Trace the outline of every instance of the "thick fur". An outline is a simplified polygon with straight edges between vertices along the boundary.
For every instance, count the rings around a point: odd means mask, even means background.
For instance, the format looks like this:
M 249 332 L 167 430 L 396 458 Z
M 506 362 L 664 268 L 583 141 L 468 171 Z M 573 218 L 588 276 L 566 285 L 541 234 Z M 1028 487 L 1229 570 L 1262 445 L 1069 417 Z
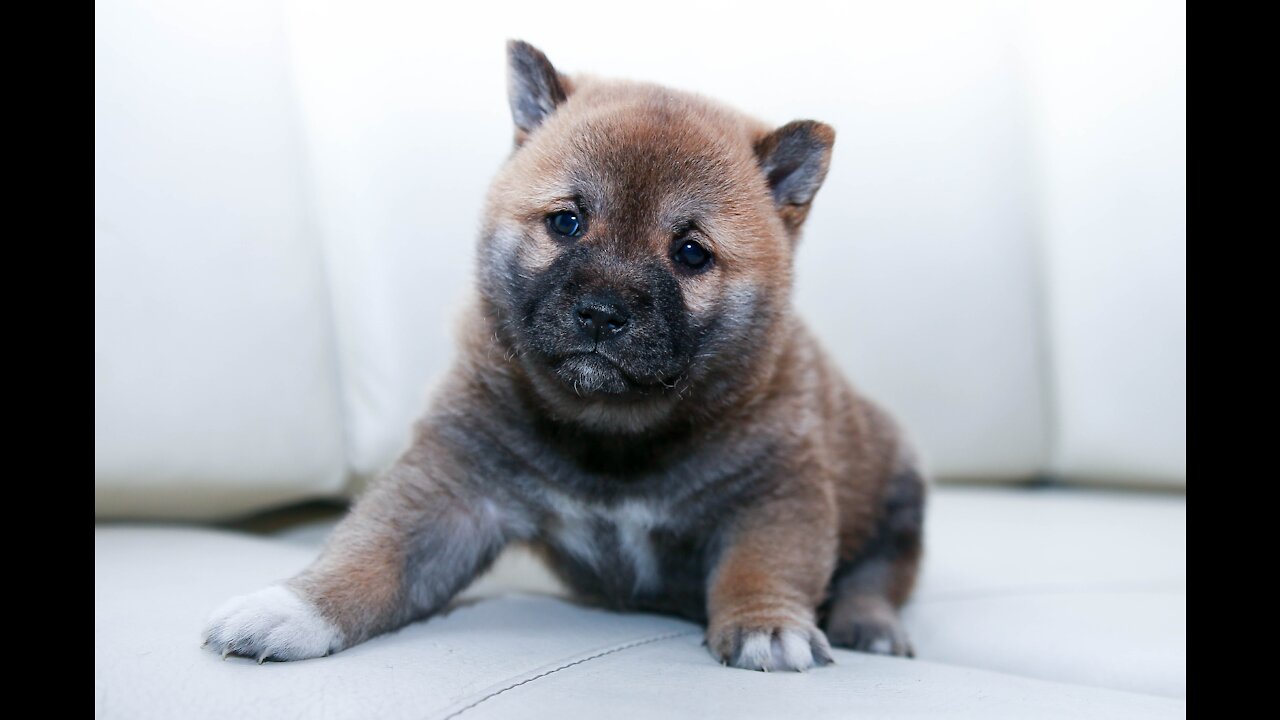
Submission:
M 412 446 L 351 510 L 313 566 L 278 590 L 231 605 L 212 618 L 205 638 L 216 651 L 291 660 L 344 648 L 438 611 L 514 540 L 536 545 L 574 591 L 608 607 L 675 613 L 705 622 L 711 655 L 725 664 L 755 669 L 803 669 L 830 661 L 828 639 L 859 650 L 911 654 L 896 613 L 911 591 L 920 554 L 924 485 L 912 455 L 889 416 L 851 388 L 791 308 L 793 255 L 800 229 L 827 169 L 835 133 L 822 123 L 801 120 L 776 130 L 706 99 L 650 85 L 560 75 L 537 49 L 517 42 L 509 47 L 516 148 L 492 184 L 479 245 L 477 293 L 461 324 L 460 356 L 415 432 Z M 581 331 L 583 302 L 615 311 L 626 330 L 604 339 Z M 673 261 L 673 249 L 690 240 L 712 252 L 713 260 L 699 272 Z M 560 237 L 547 226 L 549 215 L 574 211 L 586 226 L 580 237 Z M 324 637 L 297 637 L 307 627 Z

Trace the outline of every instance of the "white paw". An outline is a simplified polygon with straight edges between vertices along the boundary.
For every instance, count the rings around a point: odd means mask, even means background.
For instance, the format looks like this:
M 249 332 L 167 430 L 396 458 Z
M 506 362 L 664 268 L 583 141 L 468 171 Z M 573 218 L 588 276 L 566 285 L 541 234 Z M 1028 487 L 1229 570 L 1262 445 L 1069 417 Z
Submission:
M 829 644 L 821 630 L 814 627 L 792 626 L 781 626 L 771 628 L 737 629 L 722 633 L 720 637 L 709 643 L 713 652 L 725 664 L 740 668 L 764 671 L 802 671 L 817 666 L 826 665 L 832 662 Z
M 235 655 L 256 658 L 260 663 L 268 659 L 281 661 L 296 660 L 323 656 L 342 648 L 341 634 L 333 624 L 323 618 L 311 604 L 286 587 L 277 585 L 251 594 L 233 598 L 219 608 L 211 615 L 204 632 L 205 645 L 224 656 Z

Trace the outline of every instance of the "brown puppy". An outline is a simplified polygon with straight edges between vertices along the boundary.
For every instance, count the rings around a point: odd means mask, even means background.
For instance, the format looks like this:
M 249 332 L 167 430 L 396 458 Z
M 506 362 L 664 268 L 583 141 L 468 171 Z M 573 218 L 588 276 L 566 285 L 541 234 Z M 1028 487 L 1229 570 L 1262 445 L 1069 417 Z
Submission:
M 205 639 L 217 651 L 280 661 L 335 652 L 444 608 L 512 540 L 533 543 L 576 592 L 610 606 L 677 613 L 707 623 L 707 645 L 720 662 L 751 669 L 802 669 L 830 661 L 828 641 L 855 649 L 910 655 L 896 612 L 911 591 L 920 555 L 924 486 L 907 446 L 886 414 L 852 390 L 791 309 L 792 265 L 798 233 L 826 172 L 835 133 L 823 123 L 798 120 L 775 130 L 706 99 L 654 86 L 559 75 L 539 50 L 518 41 L 508 47 L 516 148 L 492 185 L 479 246 L 478 294 L 463 322 L 461 356 L 416 431 L 413 444 L 338 526 L 321 557 L 301 575 L 279 586 L 233 600 L 213 614 Z

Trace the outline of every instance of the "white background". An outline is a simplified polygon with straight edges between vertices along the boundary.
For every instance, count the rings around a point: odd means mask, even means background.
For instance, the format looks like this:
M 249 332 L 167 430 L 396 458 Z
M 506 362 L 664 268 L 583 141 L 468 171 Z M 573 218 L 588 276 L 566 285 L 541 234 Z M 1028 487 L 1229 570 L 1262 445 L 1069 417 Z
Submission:
M 466 3 L 107 0 L 97 4 L 95 77 L 96 451 L 99 483 L 173 484 L 199 477 L 298 480 L 331 490 L 349 474 L 376 473 L 401 447 L 430 383 L 451 362 L 451 320 L 471 281 L 475 234 L 487 181 L 509 150 L 503 42 L 518 37 L 540 46 L 561 70 L 642 79 L 705 93 L 775 123 L 809 116 L 833 124 L 838 133 L 833 165 L 800 245 L 797 303 L 857 384 L 899 414 L 943 477 L 1022 478 L 1050 472 L 1069 478 L 1186 483 L 1185 8 L 1181 3 L 1111 2 Z

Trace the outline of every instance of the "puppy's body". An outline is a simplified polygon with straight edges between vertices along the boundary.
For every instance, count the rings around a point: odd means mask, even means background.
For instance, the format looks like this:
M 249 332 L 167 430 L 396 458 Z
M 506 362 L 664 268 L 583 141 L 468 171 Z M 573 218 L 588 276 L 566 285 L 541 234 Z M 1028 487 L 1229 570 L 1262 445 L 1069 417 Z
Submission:
M 609 606 L 672 612 L 708 623 L 708 648 L 725 663 L 757 669 L 803 668 L 829 661 L 828 640 L 857 649 L 910 654 L 895 611 L 910 593 L 920 552 L 923 486 L 911 455 L 888 416 L 850 388 L 790 308 L 792 254 L 801 224 L 824 176 L 833 135 L 827 126 L 805 121 L 774 130 L 706 100 L 651 86 L 560 76 L 533 47 L 513 44 L 511 97 L 518 146 L 491 189 L 480 245 L 479 292 L 462 325 L 461 354 L 404 456 L 362 497 L 313 566 L 285 586 L 238 599 L 215 614 L 206 637 L 222 651 L 291 660 L 335 651 L 440 609 L 512 540 L 533 543 L 578 594 Z

